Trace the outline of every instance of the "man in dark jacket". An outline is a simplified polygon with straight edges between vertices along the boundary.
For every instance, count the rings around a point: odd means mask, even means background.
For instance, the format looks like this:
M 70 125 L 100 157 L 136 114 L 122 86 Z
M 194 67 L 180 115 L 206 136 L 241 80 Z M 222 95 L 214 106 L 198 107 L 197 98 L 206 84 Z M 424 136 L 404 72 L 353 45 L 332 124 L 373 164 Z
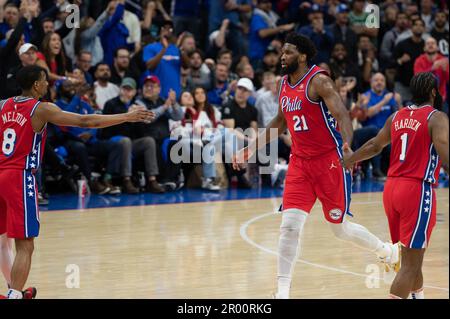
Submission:
M 125 156 L 129 155 L 125 161 L 126 165 L 122 166 L 122 175 L 128 177 L 129 180 L 132 175 L 132 160 L 131 153 L 136 160 L 143 158 L 144 162 L 145 171 L 147 178 L 146 190 L 153 193 L 162 193 L 166 191 L 156 182 L 156 177 L 159 173 L 157 158 L 157 153 L 155 139 L 150 136 L 137 135 L 136 132 L 137 127 L 132 123 L 126 123 L 116 126 L 103 129 L 101 134 L 102 138 L 114 140 L 119 140 L 124 147 Z M 113 114 L 126 113 L 142 106 L 135 105 L 133 102 L 137 92 L 137 88 L 136 81 L 131 78 L 124 78 L 121 84 L 119 96 L 108 101 L 103 110 L 103 114 Z

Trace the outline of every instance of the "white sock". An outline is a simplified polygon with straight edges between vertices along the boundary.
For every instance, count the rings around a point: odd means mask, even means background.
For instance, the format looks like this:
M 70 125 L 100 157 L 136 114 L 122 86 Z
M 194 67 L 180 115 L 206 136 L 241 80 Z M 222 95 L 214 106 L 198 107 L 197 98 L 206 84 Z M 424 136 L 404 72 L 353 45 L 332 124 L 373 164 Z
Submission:
M 290 209 L 282 212 L 282 222 L 280 228 L 280 235 L 278 253 L 278 298 L 289 298 L 289 294 L 292 275 L 298 254 L 299 240 L 308 214 L 306 212 L 296 209 Z
M 425 299 L 424 292 L 424 291 L 423 287 L 419 289 L 414 291 L 411 291 L 411 299 Z
M 23 299 L 23 295 L 22 292 L 21 292 L 13 289 L 9 289 L 8 293 L 7 294 L 7 298 L 10 299 Z

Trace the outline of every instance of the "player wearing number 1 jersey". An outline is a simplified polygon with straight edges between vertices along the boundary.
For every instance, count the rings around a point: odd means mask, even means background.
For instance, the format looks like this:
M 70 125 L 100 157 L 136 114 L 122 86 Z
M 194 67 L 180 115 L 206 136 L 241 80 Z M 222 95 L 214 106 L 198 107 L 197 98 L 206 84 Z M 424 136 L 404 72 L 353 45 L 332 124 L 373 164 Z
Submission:
M 23 91 L 22 96 L 0 101 L 0 184 L 1 188 L 0 197 L 0 237 L 4 240 L 6 236 L 15 239 L 16 255 L 14 263 L 10 272 L 10 288 L 6 297 L 0 295 L 0 298 L 19 299 L 24 297 L 22 291 L 28 277 L 31 265 L 31 259 L 34 247 L 34 238 L 38 236 L 40 226 L 35 173 L 41 164 L 46 135 L 46 126 L 48 122 L 61 126 L 73 126 L 99 128 L 111 126 L 127 122 L 148 122 L 155 117 L 151 111 L 135 111 L 124 114 L 112 115 L 81 115 L 73 113 L 64 112 L 52 103 L 41 103 L 38 99 L 47 94 L 48 86 L 46 71 L 38 66 L 28 66 L 21 69 L 17 75 L 17 80 Z
M 335 87 L 334 83 L 324 70 L 310 63 L 317 51 L 309 38 L 293 33 L 288 35 L 282 50 L 281 63 L 284 75 L 279 86 L 279 112 L 266 129 L 276 129 L 279 135 L 288 128 L 293 142 L 281 208 L 282 216 L 278 253 L 278 291 L 275 298 L 289 298 L 292 274 L 297 257 L 299 242 L 303 227 L 317 198 L 322 203 L 323 213 L 333 232 L 340 239 L 348 241 L 374 252 L 385 262 L 394 263 L 398 262 L 398 247 L 388 243 L 384 243 L 362 226 L 351 222 L 346 218 L 350 215 L 351 181 L 350 171 L 344 169 L 341 165 L 343 154 L 343 142 L 351 143 L 353 133 L 349 115 Z M 252 156 L 255 146 L 251 145 L 240 152 L 234 159 L 235 168 Z M 276 136 L 263 133 L 256 142 L 259 148 Z
M 389 225 L 392 241 L 402 243 L 402 266 L 393 283 L 390 291 L 393 298 L 407 298 L 410 292 L 413 298 L 423 298 L 423 277 L 421 268 L 425 250 L 429 244 L 431 234 L 436 222 L 436 198 L 434 187 L 438 181 L 441 162 L 448 174 L 449 148 L 449 125 L 448 118 L 445 113 L 438 111 L 442 103 L 438 88 L 438 81 L 431 72 L 417 74 L 412 78 L 410 86 L 414 96 L 413 100 L 414 104 L 395 113 L 388 119 L 384 127 L 375 138 L 369 141 L 353 154 L 347 153 L 344 164 L 349 167 L 358 161 L 370 158 L 381 152 L 384 146 L 391 143 L 390 166 L 383 196 L 383 202 Z

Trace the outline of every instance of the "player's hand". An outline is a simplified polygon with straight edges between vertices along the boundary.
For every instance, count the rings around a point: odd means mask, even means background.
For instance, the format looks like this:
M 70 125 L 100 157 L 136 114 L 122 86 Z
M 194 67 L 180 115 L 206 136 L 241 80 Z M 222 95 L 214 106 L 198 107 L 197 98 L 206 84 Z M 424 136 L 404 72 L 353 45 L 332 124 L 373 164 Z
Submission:
M 244 168 L 245 166 L 245 164 L 252 155 L 252 151 L 247 147 L 245 147 L 235 154 L 232 159 L 232 165 L 233 169 L 238 171 Z
M 385 103 L 387 103 L 393 98 L 394 94 L 391 92 L 389 93 L 387 93 L 384 97 L 383 99 Z
M 353 153 L 353 152 L 348 144 L 349 143 L 344 143 L 343 148 L 343 158 L 341 161 L 341 165 L 346 169 L 351 169 L 354 163 L 352 162 L 351 157 Z
M 136 109 L 132 111 L 127 113 L 127 122 L 138 122 L 151 123 L 151 121 L 155 118 L 155 114 L 152 112 L 148 110 L 140 109 Z

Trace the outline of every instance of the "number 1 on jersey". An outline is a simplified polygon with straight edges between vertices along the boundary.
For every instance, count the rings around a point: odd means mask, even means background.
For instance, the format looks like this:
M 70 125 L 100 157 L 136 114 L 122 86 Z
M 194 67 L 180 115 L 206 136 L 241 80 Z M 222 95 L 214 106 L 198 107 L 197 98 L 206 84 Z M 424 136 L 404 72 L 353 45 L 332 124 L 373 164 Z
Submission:
M 294 131 L 305 131 L 309 130 L 309 129 L 306 122 L 304 115 L 300 116 L 302 117 L 296 116 L 294 116 L 293 119 L 295 122 L 294 127 Z
M 16 139 L 16 133 L 14 129 L 9 128 L 4 131 L 3 138 L 2 151 L 5 156 L 9 156 L 13 153 Z
M 399 160 L 402 162 L 405 160 L 407 147 L 408 139 L 408 135 L 409 134 L 405 133 L 401 135 L 402 144 L 401 148 L 401 152 Z

